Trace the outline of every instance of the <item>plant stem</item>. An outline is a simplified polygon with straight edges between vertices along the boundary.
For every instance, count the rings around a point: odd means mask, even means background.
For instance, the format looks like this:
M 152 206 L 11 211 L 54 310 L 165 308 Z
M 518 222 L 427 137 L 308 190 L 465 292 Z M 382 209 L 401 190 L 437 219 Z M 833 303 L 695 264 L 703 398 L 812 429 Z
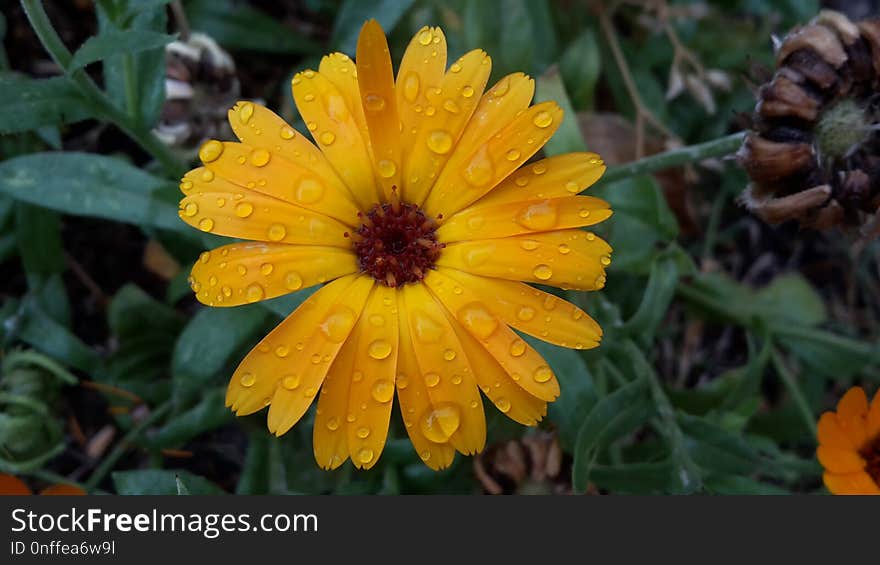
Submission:
M 799 410 L 804 420 L 804 422 L 814 436 L 817 434 L 817 426 L 815 417 L 798 383 L 796 378 L 785 364 L 779 351 L 774 347 L 771 354 L 774 367 L 788 389 L 789 393 Z
M 127 113 L 135 124 L 140 124 L 140 116 L 133 56 L 129 52 L 122 57 L 125 97 Z
M 693 162 L 701 161 L 708 158 L 726 156 L 737 150 L 741 144 L 745 132 L 740 132 L 703 143 L 684 147 L 653 155 L 628 163 L 609 167 L 601 179 L 601 183 L 610 183 L 621 179 L 655 172 Z
M 141 433 L 165 416 L 171 409 L 173 404 L 170 399 L 155 408 L 149 416 L 135 426 L 121 439 L 110 453 L 95 470 L 85 484 L 87 490 L 94 489 L 113 468 L 118 461 L 135 441 Z
M 160 162 L 169 175 L 179 178 L 186 170 L 185 165 L 150 131 L 140 127 L 130 116 L 115 106 L 106 95 L 88 76 L 82 69 L 70 70 L 72 55 L 63 43 L 51 23 L 40 0 L 21 0 L 22 6 L 34 30 L 45 49 L 83 95 L 94 103 L 101 117 L 113 123 Z

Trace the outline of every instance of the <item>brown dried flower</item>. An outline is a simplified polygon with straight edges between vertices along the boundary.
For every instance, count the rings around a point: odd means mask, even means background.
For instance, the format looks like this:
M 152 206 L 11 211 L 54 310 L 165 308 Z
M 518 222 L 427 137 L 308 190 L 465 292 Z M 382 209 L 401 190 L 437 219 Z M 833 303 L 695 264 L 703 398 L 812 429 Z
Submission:
M 805 227 L 824 229 L 837 225 L 866 226 L 876 223 L 872 218 L 880 206 L 880 138 L 877 131 L 880 101 L 876 93 L 880 77 L 880 18 L 853 23 L 844 14 L 824 10 L 807 25 L 794 30 L 778 43 L 776 50 L 776 69 L 771 79 L 760 87 L 752 125 L 736 158 L 752 179 L 742 198 L 748 208 L 770 224 L 796 219 Z

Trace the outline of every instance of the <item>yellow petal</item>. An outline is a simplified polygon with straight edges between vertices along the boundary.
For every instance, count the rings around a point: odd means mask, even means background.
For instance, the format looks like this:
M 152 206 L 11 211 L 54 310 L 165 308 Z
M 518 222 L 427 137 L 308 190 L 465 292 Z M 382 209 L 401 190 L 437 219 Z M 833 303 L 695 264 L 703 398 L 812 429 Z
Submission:
M 409 314 L 404 300 L 398 300 L 400 337 L 399 341 L 398 372 L 395 383 L 403 422 L 415 450 L 426 465 L 435 470 L 439 470 L 448 467 L 454 459 L 455 449 L 449 442 L 440 442 L 429 440 L 422 430 L 420 419 L 424 414 L 430 414 L 433 409 L 427 386 L 418 365 L 409 324 Z M 431 436 L 436 440 L 437 436 Z
M 400 194 L 402 165 L 400 143 L 400 119 L 398 115 L 392 64 L 385 34 L 376 20 L 369 20 L 362 26 L 357 45 L 356 60 L 360 97 L 364 112 L 375 168 L 385 202 L 389 201 L 393 190 Z
M 582 227 L 596 224 L 610 217 L 612 212 L 608 203 L 601 199 L 585 196 L 532 200 L 485 206 L 475 205 L 459 212 L 441 225 L 437 232 L 437 236 L 441 241 L 448 242 L 467 240 L 499 238 L 530 233 Z
M 287 376 L 298 377 L 294 372 L 294 364 L 302 358 L 302 351 L 312 335 L 317 332 L 318 325 L 323 322 L 328 312 L 354 283 L 357 275 L 351 275 L 336 280 L 317 291 L 253 348 L 242 361 L 231 378 L 227 389 L 226 404 L 239 416 L 255 412 L 268 405 L 275 391 Z M 288 379 L 287 384 L 291 387 L 295 382 Z M 301 381 L 296 387 L 303 386 Z
M 407 161 L 405 167 L 405 198 L 410 202 L 421 205 L 463 134 L 472 124 L 470 120 L 477 106 L 491 70 L 491 60 L 483 50 L 473 50 L 454 63 L 437 86 L 426 88 L 424 105 L 421 112 L 422 120 L 417 130 L 410 129 L 406 132 L 413 137 L 407 147 Z
M 479 387 L 500 411 L 513 420 L 527 426 L 533 426 L 540 422 L 546 414 L 547 408 L 547 403 L 527 392 L 515 382 L 485 348 L 459 325 L 455 324 L 456 333 L 469 360 Z
M 829 447 L 853 450 L 859 449 L 860 445 L 853 442 L 840 426 L 834 412 L 824 412 L 818 421 L 817 430 L 818 441 L 820 445 Z
M 518 280 L 550 285 L 568 289 L 593 290 L 602 288 L 605 283 L 605 267 L 610 264 L 610 246 L 592 233 L 579 230 L 563 230 L 503 238 L 453 243 L 446 247 L 438 258 L 437 264 L 478 275 L 511 280 Z
M 349 337 L 344 343 L 328 371 L 320 391 L 313 429 L 313 450 L 316 462 L 323 469 L 335 469 L 347 460 L 349 456 L 346 428 L 351 381 L 357 361 L 357 349 L 360 336 L 363 317 L 361 317 Z
M 320 74 L 332 83 L 344 97 L 347 109 L 351 112 L 361 132 L 367 132 L 367 126 L 360 98 L 356 66 L 350 57 L 343 53 L 336 52 L 325 56 L 321 60 L 319 67 Z
M 423 281 L 431 291 L 455 317 L 458 321 L 499 363 L 516 383 L 526 391 L 542 400 L 551 401 L 558 397 L 560 391 L 558 382 L 553 372 L 539 353 L 526 343 L 498 317 L 494 315 L 476 293 L 468 287 L 457 285 L 455 281 L 439 271 L 431 271 Z
M 867 418 L 866 429 L 868 438 L 876 438 L 880 437 L 880 389 L 875 394 L 872 401 Z
M 459 451 L 465 454 L 475 454 L 484 448 L 486 436 L 485 419 L 481 400 L 471 367 L 452 326 L 452 322 L 443 308 L 420 283 L 403 286 L 402 293 L 419 369 L 431 401 L 431 411 L 418 415 L 418 424 L 426 437 L 441 443 L 448 441 Z
M 355 197 L 362 210 L 367 210 L 380 200 L 377 192 L 366 132 L 362 131 L 342 92 L 322 74 L 308 70 L 295 75 L 292 81 L 292 91 L 297 106 L 318 146 Z
M 241 187 L 239 190 L 248 189 L 334 218 L 351 226 L 358 225 L 357 208 L 351 200 L 347 189 L 328 183 L 309 169 L 293 163 L 281 156 L 274 150 L 242 143 L 222 142 L 223 150 L 219 157 L 205 164 L 206 168 L 221 178 Z
M 464 272 L 441 268 L 439 272 L 455 281 L 461 287 L 467 288 L 474 292 L 479 298 L 492 312 L 507 324 L 538 339 L 564 347 L 579 349 L 597 347 L 602 337 L 601 327 L 581 309 L 565 300 L 520 282 L 476 276 Z
M 303 343 L 303 348 L 288 364 L 279 366 L 276 372 L 289 371 L 273 394 L 267 420 L 269 430 L 277 436 L 284 434 L 301 418 L 315 397 L 330 366 L 355 325 L 374 282 L 370 277 L 360 276 L 344 289 L 344 295 L 339 296 L 336 303 L 326 310 L 318 323 L 308 329 L 299 329 L 290 341 L 283 344 L 291 351 L 298 352 L 297 344 Z M 308 341 L 302 341 L 298 339 L 305 332 L 309 332 Z M 292 379 L 287 387 L 285 381 L 288 377 Z M 337 279 L 333 284 L 347 279 Z M 276 358 L 278 352 L 275 345 Z
M 820 462 L 825 469 L 832 473 L 840 474 L 855 473 L 861 471 L 865 468 L 865 461 L 858 453 L 852 450 L 829 447 L 820 445 L 817 450 L 817 456 Z
M 547 158 L 522 167 L 509 176 L 490 192 L 474 203 L 472 207 L 490 206 L 535 199 L 559 198 L 576 195 L 586 188 L 594 184 L 604 173 L 606 168 L 600 157 L 594 153 L 568 153 Z
M 375 286 L 365 306 L 359 322 L 361 330 L 357 347 L 354 371 L 350 376 L 350 389 L 347 415 L 354 415 L 354 420 L 346 419 L 347 441 L 352 461 L 356 467 L 367 469 L 373 467 L 378 460 L 384 448 L 389 426 L 398 360 L 398 311 L 396 290 L 380 284 Z
M 447 48 L 445 36 L 440 28 L 424 26 L 414 36 L 407 47 L 398 70 L 395 87 L 399 114 L 401 122 L 401 145 L 404 163 L 413 142 L 414 135 L 419 129 L 428 101 L 426 94 L 430 89 L 439 87 L 443 79 L 446 66 Z
M 525 162 L 547 142 L 559 126 L 563 112 L 555 102 L 542 102 L 530 108 L 516 117 L 496 135 L 484 142 L 473 145 L 460 143 L 432 189 L 425 203 L 426 212 L 432 216 L 442 214 L 448 217 L 482 197 Z
M 279 156 L 297 170 L 302 177 L 304 171 L 322 183 L 329 190 L 323 197 L 335 200 L 340 198 L 355 202 L 353 196 L 322 152 L 303 135 L 289 125 L 273 112 L 261 105 L 244 101 L 236 104 L 228 113 L 229 122 L 240 141 L 254 148 L 263 148 Z M 290 181 L 281 194 L 288 195 L 296 187 Z M 328 212 L 327 214 L 346 222 L 347 213 L 343 211 L 341 217 Z M 306 200 L 311 200 L 314 192 L 306 187 Z M 322 211 L 323 203 L 310 208 Z M 265 191 L 263 187 L 257 186 L 256 190 Z
M 190 281 L 198 301 L 211 306 L 235 306 L 276 297 L 356 272 L 358 268 L 356 257 L 350 250 L 335 247 L 304 246 L 258 242 L 243 242 L 228 245 L 202 253 L 193 267 Z
M 209 170 L 198 168 L 187 173 L 180 186 L 186 195 L 179 204 L 179 215 L 183 221 L 206 232 L 249 240 L 298 244 L 321 245 L 350 248 L 352 242 L 344 235 L 350 228 L 329 217 L 261 193 L 241 187 L 219 177 Z
M 845 474 L 824 473 L 823 477 L 823 481 L 830 492 L 839 495 L 880 495 L 880 488 L 868 474 L 864 471 L 859 473 Z
M 849 436 L 853 444 L 860 447 L 867 441 L 867 422 L 868 404 L 866 395 L 863 389 L 859 386 L 850 388 L 838 403 L 836 416 L 838 423 L 843 431 Z

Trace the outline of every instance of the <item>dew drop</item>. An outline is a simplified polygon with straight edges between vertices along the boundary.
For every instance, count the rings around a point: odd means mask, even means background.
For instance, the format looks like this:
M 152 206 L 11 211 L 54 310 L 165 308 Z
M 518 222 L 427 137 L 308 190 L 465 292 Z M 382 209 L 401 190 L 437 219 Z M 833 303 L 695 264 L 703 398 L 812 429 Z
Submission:
M 246 387 L 250 387 L 254 385 L 256 381 L 256 378 L 254 374 L 249 372 L 244 372 L 240 378 L 240 382 L 241 386 Z
M 584 208 L 579 211 L 579 216 L 582 218 L 586 218 L 590 216 L 591 212 L 589 209 Z
M 383 97 L 377 94 L 368 94 L 363 97 L 364 107 L 366 111 L 373 112 L 378 112 L 384 109 L 385 105 L 385 101 Z
M 535 115 L 533 119 L 533 123 L 535 126 L 543 129 L 551 125 L 553 121 L 553 119 L 549 112 L 544 111 L 540 111 Z
M 248 302 L 253 303 L 257 302 L 263 299 L 265 293 L 263 287 L 258 284 L 254 283 L 247 287 L 245 294 L 245 297 Z
M 336 431 L 339 427 L 340 423 L 338 418 L 336 417 L 332 417 L 327 421 L 326 426 L 330 431 Z
M 576 194 L 580 192 L 580 188 L 579 184 L 573 181 L 569 181 L 565 184 L 565 188 L 569 193 Z
M 240 276 L 245 276 L 247 273 L 247 269 L 245 266 L 240 264 L 241 265 L 238 265 L 236 269 Z
M 326 337 L 330 341 L 334 343 L 340 343 L 346 339 L 356 321 L 357 317 L 354 311 L 350 308 L 341 304 L 336 304 L 330 311 L 319 326 L 321 331 Z
M 450 113 L 454 114 L 458 114 L 460 112 L 460 108 L 455 101 L 451 99 L 446 99 L 443 104 L 443 108 Z
M 336 138 L 335 134 L 329 131 L 326 131 L 320 134 L 319 139 L 323 145 L 330 145 L 334 142 Z
M 472 87 L 468 85 L 469 86 L 465 86 L 462 88 L 461 95 L 465 98 L 470 98 L 474 95 L 475 91 Z
M 295 374 L 287 374 L 282 380 L 282 385 L 285 389 L 290 390 L 294 390 L 299 387 L 300 383 L 300 377 Z
M 298 202 L 305 204 L 310 204 L 316 202 L 321 199 L 324 193 L 324 185 L 318 181 L 312 178 L 303 178 L 297 185 L 295 192 L 295 197 Z
M 600 263 L 604 266 L 608 266 L 612 263 L 611 258 L 609 255 L 602 255 L 600 258 Z
M 198 223 L 198 228 L 206 232 L 210 232 L 214 226 L 214 221 L 209 218 L 204 218 Z
M 433 36 L 432 32 L 426 28 L 419 33 L 418 40 L 421 45 L 426 46 L 432 42 Z
M 470 246 L 465 252 L 463 257 L 465 264 L 469 267 L 474 268 L 486 263 L 489 258 L 495 253 L 496 247 L 494 244 L 485 244 L 481 245 Z
M 454 404 L 448 403 L 441 403 L 429 410 L 420 418 L 420 428 L 425 437 L 430 441 L 437 443 L 446 443 L 449 439 L 458 429 L 460 425 L 461 417 L 459 408 Z
M 533 319 L 535 315 L 535 310 L 528 306 L 523 306 L 518 309 L 516 314 L 517 318 L 521 321 L 529 321 Z
M 190 217 L 195 216 L 198 212 L 198 205 L 194 202 L 188 202 L 184 207 L 183 212 L 185 216 Z
M 541 202 L 529 205 L 519 211 L 516 217 L 516 222 L 527 229 L 538 231 L 547 230 L 553 227 L 557 224 L 558 216 L 557 206 L 550 200 L 545 200 Z
M 535 370 L 533 374 L 533 378 L 536 382 L 541 383 L 546 383 L 554 376 L 551 370 L 548 366 L 544 365 L 539 367 Z
M 236 216 L 242 218 L 246 218 L 250 216 L 253 212 L 254 208 L 252 204 L 247 202 L 241 202 L 236 205 L 235 212 Z
M 509 351 L 511 356 L 515 357 L 519 357 L 523 355 L 526 350 L 526 343 L 518 338 L 511 343 Z
M 366 447 L 359 450 L 357 457 L 359 462 L 363 464 L 370 463 L 374 457 L 374 453 L 372 449 Z
M 521 155 L 519 151 L 515 149 L 512 149 L 507 152 L 505 156 L 507 160 L 511 161 L 515 161 L 520 158 L 520 154 Z
M 275 223 L 271 225 L 268 230 L 267 236 L 270 241 L 280 241 L 286 237 L 286 229 L 284 225 Z
M 420 82 L 418 74 L 413 71 L 408 74 L 403 83 L 403 96 L 408 102 L 413 103 L 418 97 L 420 86 Z
M 520 242 L 521 248 L 527 251 L 532 251 L 536 250 L 539 246 L 539 242 L 535 240 L 531 239 L 525 239 Z
M 392 346 L 388 341 L 381 339 L 377 339 L 370 343 L 368 347 L 368 355 L 374 359 L 379 360 L 387 358 L 392 351 Z
M 559 253 L 564 255 L 570 253 L 571 249 L 567 244 L 563 243 L 559 244 L 558 249 Z
M 537 279 L 542 280 L 547 280 L 551 278 L 553 274 L 552 269 L 548 265 L 544 264 L 539 264 L 533 269 L 533 274 Z
M 245 102 L 240 105 L 238 111 L 238 115 L 240 120 L 243 124 L 247 124 L 253 115 L 254 113 L 254 105 L 249 102 Z
M 411 320 L 411 325 L 415 333 L 415 337 L 421 342 L 426 344 L 437 343 L 441 338 L 445 332 L 444 327 L 428 314 L 422 311 L 418 310 L 413 313 Z
M 532 168 L 533 173 L 536 175 L 540 175 L 544 174 L 547 170 L 546 164 L 545 164 L 541 162 L 535 164 Z
M 452 64 L 450 68 L 450 72 L 455 73 L 459 73 L 462 69 L 462 67 L 460 63 L 457 62 Z
M 498 397 L 494 402 L 495 404 L 501 412 L 505 413 L 509 412 L 511 408 L 511 404 L 509 400 L 503 397 Z
M 440 381 L 440 375 L 437 373 L 429 372 L 424 375 L 425 384 L 430 388 L 432 388 L 438 385 Z
M 212 182 L 215 177 L 215 173 L 212 171 L 208 169 L 204 169 L 201 176 L 202 181 L 207 182 Z
M 257 167 L 262 167 L 268 164 L 272 155 L 264 148 L 258 148 L 253 150 L 250 156 L 250 160 L 253 165 Z
M 378 161 L 377 168 L 379 175 L 383 178 L 391 178 L 397 172 L 397 168 L 394 162 L 390 160 L 385 159 Z
M 449 152 L 453 144 L 453 140 L 450 134 L 443 130 L 435 130 L 430 132 L 426 140 L 426 144 L 431 151 L 438 154 L 445 154 Z
M 450 349 L 446 349 L 443 354 L 444 359 L 447 361 L 451 361 L 455 359 L 456 357 L 456 353 L 454 350 Z
M 371 394 L 374 400 L 381 403 L 389 402 L 392 399 L 394 391 L 394 385 L 388 379 L 379 379 L 372 385 Z
M 199 153 L 199 157 L 203 163 L 209 163 L 217 160 L 222 154 L 224 150 L 223 144 L 217 140 L 209 140 L 201 146 Z
M 494 175 L 494 169 L 488 153 L 488 146 L 484 145 L 479 150 L 471 159 L 463 170 L 462 174 L 465 180 L 471 185 L 475 187 L 480 187 L 484 186 L 490 182 Z
M 287 125 L 283 125 L 280 129 L 280 138 L 287 140 L 292 139 L 295 135 L 295 131 L 291 127 Z
M 478 338 L 484 340 L 488 339 L 497 329 L 499 325 L 497 319 L 479 303 L 474 302 L 466 305 L 459 310 L 457 316 L 460 322 Z

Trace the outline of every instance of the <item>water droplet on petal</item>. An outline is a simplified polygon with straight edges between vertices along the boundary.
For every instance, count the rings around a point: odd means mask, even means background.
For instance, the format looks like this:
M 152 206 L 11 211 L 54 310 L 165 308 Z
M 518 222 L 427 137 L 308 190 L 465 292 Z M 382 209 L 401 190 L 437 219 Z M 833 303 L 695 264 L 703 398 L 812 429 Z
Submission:
M 295 130 L 287 125 L 283 125 L 280 129 L 280 138 L 287 140 L 292 139 L 295 135 Z
M 544 383 L 549 381 L 553 376 L 551 369 L 548 366 L 544 365 L 539 367 L 535 370 L 533 374 L 533 378 L 536 382 L 540 383 Z
M 383 178 L 390 178 L 397 172 L 397 168 L 394 162 L 390 160 L 385 159 L 378 161 L 377 168 L 379 175 Z
M 519 339 L 515 339 L 511 344 L 510 348 L 510 352 L 511 356 L 515 357 L 519 357 L 523 355 L 526 350 L 526 345 L 524 341 Z
M 519 320 L 524 321 L 529 321 L 533 319 L 535 315 L 535 310 L 528 306 L 521 306 L 517 311 L 516 315 Z
M 511 161 L 515 161 L 520 158 L 521 155 L 519 151 L 515 149 L 512 149 L 507 152 L 505 156 L 507 160 Z
M 290 271 L 285 275 L 284 282 L 285 288 L 292 291 L 299 290 L 303 285 L 303 281 L 301 277 L 298 273 L 294 271 Z
M 414 331 L 416 338 L 423 343 L 429 344 L 438 342 L 445 332 L 444 327 L 425 312 L 416 309 L 411 318 L 411 325 Z
M 290 390 L 295 390 L 300 384 L 300 377 L 295 374 L 290 374 L 285 376 L 282 380 L 282 385 L 285 389 Z
M 209 218 L 203 218 L 198 225 L 199 229 L 204 230 L 202 231 L 208 232 L 212 231 L 214 225 L 214 221 Z
M 183 214 L 188 217 L 192 217 L 198 214 L 198 205 L 194 202 L 189 202 L 185 204 L 183 210 Z
M 377 94 L 368 94 L 363 98 L 364 106 L 365 110 L 372 112 L 377 112 L 383 110 L 385 106 L 385 101 L 383 97 Z
M 589 209 L 584 209 L 579 210 L 579 216 L 582 218 L 586 218 L 590 216 L 591 212 Z
M 501 412 L 506 413 L 511 409 L 511 404 L 509 400 L 503 397 L 498 397 L 494 402 L 498 408 Z
M 475 187 L 482 187 L 489 183 L 494 177 L 494 168 L 488 153 L 488 145 L 483 145 L 467 164 L 462 172 L 464 179 L 471 185 Z
M 558 245 L 558 249 L 559 253 L 564 255 L 570 253 L 571 249 L 567 244 L 563 243 Z
M 339 427 L 340 423 L 338 418 L 336 417 L 332 417 L 327 421 L 326 426 L 330 431 L 336 431 Z
M 236 216 L 242 218 L 246 218 L 250 216 L 253 212 L 254 208 L 252 204 L 247 202 L 241 202 L 236 205 L 235 212 Z
M 578 194 L 576 193 L 580 192 L 580 188 L 579 184 L 573 181 L 568 181 L 565 185 L 565 189 L 569 192 L 573 194 Z
M 608 255 L 602 255 L 600 258 L 600 263 L 604 266 L 609 266 L 611 263 L 611 257 Z
M 519 211 L 516 218 L 516 222 L 527 229 L 539 231 L 551 229 L 557 224 L 558 214 L 556 205 L 550 200 L 546 200 L 541 202 L 529 205 Z
M 380 403 L 384 403 L 388 402 L 392 399 L 394 391 L 394 385 L 388 379 L 378 379 L 373 385 L 371 392 L 373 399 Z
M 444 100 L 443 106 L 445 110 L 453 114 L 457 114 L 461 111 L 458 105 L 455 101 L 451 99 Z
M 357 437 L 361 439 L 366 439 L 370 434 L 370 429 L 362 426 L 363 427 L 358 428 L 356 432 Z
M 474 94 L 475 93 L 474 89 L 470 86 L 465 86 L 462 88 L 461 95 L 465 98 L 471 98 Z
M 336 138 L 335 134 L 329 131 L 326 131 L 320 134 L 319 139 L 323 145 L 330 145 L 334 142 Z
M 262 167 L 269 163 L 271 156 L 268 150 L 262 148 L 258 148 L 253 150 L 250 156 L 250 160 L 253 165 L 257 167 Z
M 419 33 L 418 40 L 421 45 L 426 46 L 432 42 L 433 36 L 432 32 L 428 29 L 424 29 Z
M 533 271 L 533 275 L 540 280 L 547 280 L 551 278 L 553 274 L 552 269 L 548 265 L 540 264 L 535 267 Z
M 521 248 L 527 251 L 531 251 L 536 250 L 539 246 L 539 242 L 535 240 L 531 239 L 525 239 L 520 242 Z
M 256 378 L 254 374 L 249 372 L 244 372 L 240 378 L 240 384 L 244 387 L 250 387 L 254 385 L 256 381 Z
M 405 100 L 411 103 L 415 101 L 418 96 L 420 85 L 419 77 L 417 73 L 413 71 L 408 74 L 403 83 L 403 93 Z
M 392 346 L 388 341 L 381 339 L 377 339 L 370 343 L 368 347 L 368 355 L 374 359 L 379 360 L 387 358 L 392 351 Z
M 431 372 L 424 375 L 425 384 L 430 388 L 432 388 L 438 385 L 440 381 L 440 375 L 436 373 Z
M 268 228 L 267 236 L 270 241 L 279 241 L 283 240 L 286 236 L 286 229 L 284 225 L 280 224 L 273 224 Z
M 472 268 L 477 267 L 483 264 L 494 254 L 496 247 L 494 244 L 483 244 L 469 247 L 465 252 L 463 258 L 466 265 Z
M 540 111 L 535 115 L 533 119 L 533 123 L 535 126 L 543 129 L 551 125 L 553 121 L 553 119 L 549 112 L 544 111 Z
M 224 148 L 222 142 L 215 140 L 210 140 L 201 146 L 199 153 L 199 158 L 204 163 L 209 163 L 217 160 L 222 155 Z
M 497 319 L 487 310 L 481 304 L 474 302 L 466 305 L 459 310 L 457 316 L 460 322 L 478 338 L 484 340 L 489 338 L 497 329 L 499 325 Z
M 441 403 L 428 410 L 420 419 L 420 428 L 426 439 L 435 443 L 446 443 L 453 434 L 458 430 L 461 421 L 460 410 L 455 404 L 449 403 Z
M 332 308 L 319 326 L 320 330 L 326 337 L 330 341 L 334 343 L 340 343 L 346 339 L 356 321 L 357 317 L 354 311 L 350 308 L 342 304 L 338 304 Z
M 374 454 L 373 450 L 365 447 L 359 450 L 357 456 L 358 461 L 363 464 L 367 464 L 373 460 Z
M 426 140 L 426 144 L 431 151 L 438 154 L 445 154 L 449 152 L 453 144 L 453 140 L 450 134 L 443 130 L 435 130 L 430 132 Z
M 452 64 L 449 70 L 453 73 L 457 73 L 461 71 L 462 67 L 460 63 L 457 62 Z
M 298 184 L 295 191 L 295 197 L 297 201 L 304 204 L 308 204 L 316 202 L 321 199 L 324 193 L 324 185 L 320 182 L 312 178 L 302 178 Z
M 443 354 L 444 359 L 448 361 L 453 361 L 456 357 L 456 353 L 454 350 L 450 349 L 446 349 Z
M 258 284 L 254 283 L 247 287 L 245 297 L 248 302 L 253 303 L 257 302 L 263 299 L 265 293 L 263 287 Z
M 243 124 L 247 124 L 253 115 L 254 113 L 254 105 L 250 102 L 244 102 L 239 106 L 238 111 L 238 116 L 240 120 Z

